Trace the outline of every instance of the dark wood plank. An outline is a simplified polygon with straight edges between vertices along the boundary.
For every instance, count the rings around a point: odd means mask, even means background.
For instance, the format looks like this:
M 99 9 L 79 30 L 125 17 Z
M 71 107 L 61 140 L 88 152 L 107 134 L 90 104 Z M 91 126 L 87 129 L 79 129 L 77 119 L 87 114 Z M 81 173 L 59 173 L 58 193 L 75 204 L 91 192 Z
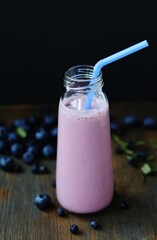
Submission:
M 133 168 L 128 165 L 124 156 L 118 156 L 114 154 L 115 142 L 112 143 L 113 151 L 113 163 L 114 169 L 115 191 L 114 197 L 110 206 L 102 212 L 89 215 L 79 215 L 68 213 L 62 218 L 57 216 L 56 210 L 59 205 L 56 199 L 55 191 L 50 184 L 55 177 L 55 159 L 47 160 L 45 164 L 51 169 L 51 173 L 46 175 L 33 175 L 30 170 L 30 167 L 23 164 L 24 172 L 17 174 L 4 173 L 3 171 L 0 171 L 0 240 L 52 240 L 78 239 L 103 240 L 123 240 L 127 239 L 132 240 L 153 240 L 157 239 L 157 200 L 156 177 L 148 177 L 146 182 L 143 181 L 143 178 L 139 170 Z M 109 104 L 112 115 L 116 115 L 120 120 L 126 114 L 136 113 L 140 118 L 149 115 L 157 116 L 157 103 L 153 102 L 117 102 Z M 33 114 L 38 115 L 46 109 L 56 113 L 57 109 L 55 105 L 44 106 L 19 105 L 21 106 L 0 106 L 0 119 L 9 122 L 15 118 L 26 117 Z M 33 203 L 35 195 L 44 192 L 50 195 L 54 204 L 53 209 L 47 212 L 43 212 L 37 209 Z M 129 139 L 144 139 L 150 146 L 157 138 L 157 131 L 133 130 L 124 138 Z M 89 221 L 94 218 L 98 219 L 102 228 L 96 231 L 89 227 Z M 70 225 L 76 223 L 80 229 L 80 234 L 75 236 L 70 233 L 69 229 Z M 129 204 L 129 208 L 125 210 L 120 210 L 118 204 L 121 199 L 127 199 Z M 153 152 L 157 155 L 157 151 Z M 18 161 L 22 164 L 22 160 Z

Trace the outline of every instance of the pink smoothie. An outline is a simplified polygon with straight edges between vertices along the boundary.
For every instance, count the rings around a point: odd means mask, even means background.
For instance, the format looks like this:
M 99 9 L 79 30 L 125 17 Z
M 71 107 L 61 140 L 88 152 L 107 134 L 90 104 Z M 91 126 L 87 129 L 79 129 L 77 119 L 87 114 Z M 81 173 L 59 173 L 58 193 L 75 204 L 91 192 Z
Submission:
M 109 108 L 107 100 L 94 99 L 92 109 L 88 110 L 83 110 L 85 99 L 77 99 L 71 98 L 71 99 L 60 101 L 59 107 L 58 130 L 57 168 L 56 170 L 57 196 L 59 203 L 67 210 L 78 213 L 90 213 L 98 211 L 108 206 L 112 199 L 113 193 L 113 173 L 112 168 L 111 145 L 109 118 Z M 75 109 L 79 107 L 79 111 Z

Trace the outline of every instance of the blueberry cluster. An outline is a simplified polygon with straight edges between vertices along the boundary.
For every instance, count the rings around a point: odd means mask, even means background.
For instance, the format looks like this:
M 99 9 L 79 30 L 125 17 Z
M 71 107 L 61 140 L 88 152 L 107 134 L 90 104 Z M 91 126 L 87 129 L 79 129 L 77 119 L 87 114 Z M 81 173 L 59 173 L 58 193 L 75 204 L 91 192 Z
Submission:
M 5 171 L 6 172 L 21 172 L 22 170 L 21 166 L 17 163 L 15 163 L 14 159 L 12 157 L 8 156 L 4 156 L 0 158 L 0 165 L 1 169 Z
M 94 219 L 90 221 L 90 227 L 95 230 L 98 230 L 100 227 L 98 220 Z M 74 234 L 78 234 L 79 233 L 79 229 L 78 225 L 74 224 L 73 223 L 70 227 L 70 232 Z
M 143 129 L 151 130 L 155 131 L 157 128 L 157 123 L 155 118 L 153 117 L 146 117 L 141 121 L 134 115 L 128 115 L 123 118 L 123 120 L 121 124 L 117 121 L 112 119 L 111 122 L 111 128 L 112 136 L 113 140 L 117 143 L 117 145 L 115 149 L 115 153 L 119 155 L 124 154 L 126 157 L 128 164 L 134 167 L 139 168 L 142 174 L 146 176 L 151 175 L 157 173 L 157 169 L 156 168 L 153 164 L 153 160 L 155 159 L 155 155 L 153 155 L 151 149 L 147 146 L 145 141 L 141 140 L 140 141 L 134 140 L 135 141 L 122 140 L 121 136 L 120 136 L 122 132 L 125 136 L 127 132 L 128 131 L 136 127 Z M 153 148 L 157 148 L 157 144 L 153 143 L 152 146 Z
M 53 205 L 52 202 L 51 197 L 47 194 L 43 193 L 41 194 L 37 194 L 34 199 L 34 205 L 39 209 L 43 211 L 45 211 L 51 209 Z M 90 221 L 90 227 L 95 230 L 98 230 L 100 227 L 98 220 L 94 219 Z M 69 229 L 72 234 L 77 234 L 79 233 L 79 229 L 78 225 L 74 224 L 72 224 Z M 61 207 L 60 207 L 58 208 L 57 209 L 57 214 L 59 217 L 63 217 L 67 215 L 66 214 L 65 210 Z
M 146 129 L 152 130 L 157 128 L 157 122 L 155 118 L 151 116 L 148 116 L 142 119 L 142 120 L 137 117 L 138 116 L 132 115 L 125 115 L 121 123 L 114 118 L 112 119 L 111 120 L 110 125 L 112 134 L 113 133 L 115 133 L 119 135 L 126 132 L 129 128 L 137 128 L 135 127 Z
M 57 120 L 53 115 L 49 114 L 45 114 L 44 116 L 40 117 L 33 117 L 33 116 L 23 119 L 17 119 L 12 122 L 7 126 L 4 124 L 0 123 L 0 168 L 7 172 L 18 172 L 22 170 L 19 164 L 15 163 L 17 159 L 22 159 L 25 164 L 32 166 L 31 171 L 36 174 L 43 173 L 48 173 L 49 171 L 47 167 L 43 164 L 40 164 L 40 160 L 43 159 L 55 158 L 56 151 L 57 129 Z

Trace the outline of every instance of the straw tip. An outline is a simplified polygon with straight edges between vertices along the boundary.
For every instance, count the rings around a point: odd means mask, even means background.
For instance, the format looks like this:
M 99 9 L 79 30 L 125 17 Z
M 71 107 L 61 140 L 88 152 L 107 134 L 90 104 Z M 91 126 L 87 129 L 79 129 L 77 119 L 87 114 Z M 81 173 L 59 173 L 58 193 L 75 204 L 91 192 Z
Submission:
M 150 45 L 149 44 L 147 40 L 142 41 L 144 42 L 146 47 Z

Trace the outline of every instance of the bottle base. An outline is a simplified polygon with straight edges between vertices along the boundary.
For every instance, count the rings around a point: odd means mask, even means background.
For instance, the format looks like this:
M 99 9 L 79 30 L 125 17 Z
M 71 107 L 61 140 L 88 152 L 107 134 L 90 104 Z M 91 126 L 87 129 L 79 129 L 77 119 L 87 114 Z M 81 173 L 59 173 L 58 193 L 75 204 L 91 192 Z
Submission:
M 58 200 L 59 204 L 66 210 L 71 213 L 76 214 L 80 214 L 80 215 L 84 214 L 86 215 L 91 214 L 98 213 L 106 209 L 107 208 L 108 208 L 111 203 L 112 199 L 109 202 L 102 206 L 98 207 L 90 207 L 90 206 L 89 204 L 88 208 L 84 209 L 86 208 L 74 208 L 67 206 L 66 206 L 61 202 Z

